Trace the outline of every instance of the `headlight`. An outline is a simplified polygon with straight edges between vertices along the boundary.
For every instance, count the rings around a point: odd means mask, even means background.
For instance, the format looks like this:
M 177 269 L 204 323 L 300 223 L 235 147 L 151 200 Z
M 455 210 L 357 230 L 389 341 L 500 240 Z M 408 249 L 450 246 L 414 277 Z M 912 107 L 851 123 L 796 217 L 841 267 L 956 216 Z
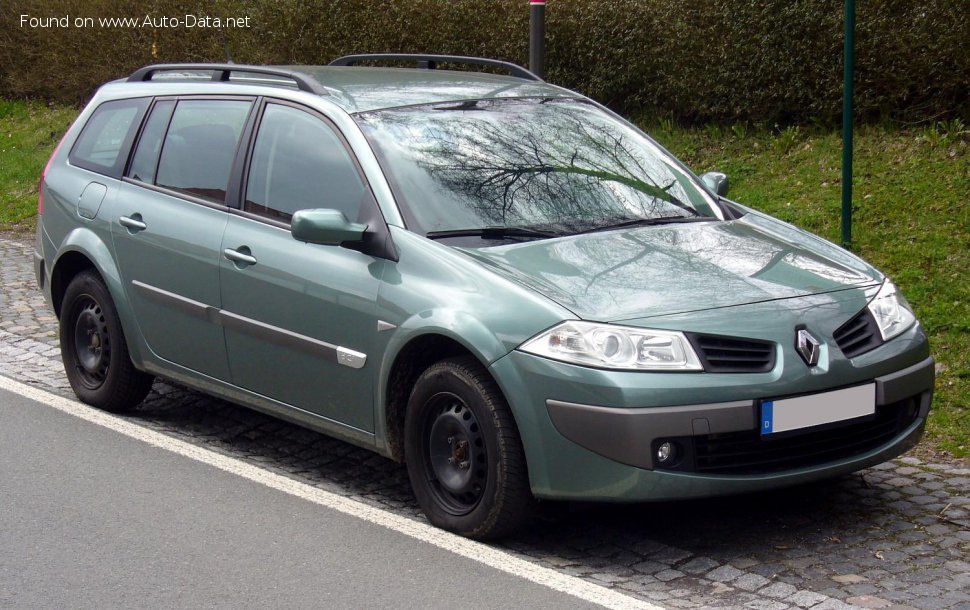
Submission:
M 916 319 L 911 307 L 903 296 L 897 290 L 893 283 L 886 279 L 876 295 L 868 305 L 869 310 L 875 318 L 883 340 L 888 340 L 898 335 L 915 323 Z
M 519 350 L 565 362 L 595 367 L 630 370 L 667 370 L 694 371 L 703 369 L 694 351 L 684 335 L 679 332 L 638 328 L 580 321 L 566 321 L 540 334 L 521 345 Z

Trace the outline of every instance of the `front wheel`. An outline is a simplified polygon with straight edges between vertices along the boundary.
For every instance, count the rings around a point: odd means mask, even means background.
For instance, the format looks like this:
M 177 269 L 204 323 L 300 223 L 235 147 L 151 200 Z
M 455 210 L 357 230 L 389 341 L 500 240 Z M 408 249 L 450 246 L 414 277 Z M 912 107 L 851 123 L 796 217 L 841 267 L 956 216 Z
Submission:
M 109 292 L 100 276 L 91 271 L 83 271 L 73 278 L 66 291 L 61 305 L 60 324 L 60 341 L 62 358 L 67 376 L 73 391 L 84 402 L 112 412 L 125 411 L 139 404 L 150 391 L 153 377 L 135 369 L 130 359 L 120 320 Z
M 470 357 L 444 360 L 431 366 L 418 378 L 409 400 L 405 422 L 405 455 L 410 480 L 417 500 L 432 524 L 471 538 L 484 539 L 500 537 L 523 525 L 532 515 L 535 503 L 530 490 L 524 453 L 515 423 L 508 406 L 495 382 L 476 360 Z

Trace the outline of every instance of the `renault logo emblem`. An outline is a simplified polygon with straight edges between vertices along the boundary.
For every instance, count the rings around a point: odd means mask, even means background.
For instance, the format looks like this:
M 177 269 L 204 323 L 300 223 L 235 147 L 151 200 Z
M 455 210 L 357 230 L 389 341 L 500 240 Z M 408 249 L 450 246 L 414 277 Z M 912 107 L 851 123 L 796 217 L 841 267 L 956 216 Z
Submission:
M 818 364 L 820 356 L 820 342 L 810 333 L 804 329 L 798 329 L 796 335 L 796 349 L 808 366 L 812 367 Z

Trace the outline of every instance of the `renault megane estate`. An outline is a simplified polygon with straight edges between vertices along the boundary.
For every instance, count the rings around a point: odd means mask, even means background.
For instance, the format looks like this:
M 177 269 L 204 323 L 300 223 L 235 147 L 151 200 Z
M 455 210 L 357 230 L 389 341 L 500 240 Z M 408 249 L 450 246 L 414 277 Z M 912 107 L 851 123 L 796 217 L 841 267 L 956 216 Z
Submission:
M 735 493 L 805 482 L 861 469 L 901 454 L 920 439 L 930 406 L 935 373 L 924 331 L 893 282 L 857 256 L 803 231 L 726 198 L 727 178 L 714 172 L 698 177 L 642 132 L 593 100 L 544 82 L 520 66 L 478 58 L 382 55 L 344 57 L 327 66 L 153 65 L 101 87 L 52 155 L 41 180 L 35 266 L 37 279 L 59 318 L 63 359 L 69 383 L 82 401 L 114 412 L 132 408 L 146 396 L 156 375 L 297 423 L 405 462 L 416 497 L 431 523 L 476 539 L 505 535 L 528 519 L 538 500 L 647 501 Z

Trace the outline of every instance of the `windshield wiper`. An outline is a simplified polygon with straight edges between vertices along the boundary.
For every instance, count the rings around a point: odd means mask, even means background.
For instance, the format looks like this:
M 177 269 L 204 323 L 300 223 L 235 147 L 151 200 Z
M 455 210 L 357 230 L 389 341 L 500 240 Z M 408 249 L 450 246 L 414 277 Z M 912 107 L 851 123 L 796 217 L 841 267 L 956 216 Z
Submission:
M 573 234 L 584 234 L 630 227 L 649 226 L 683 223 L 716 221 L 718 218 L 697 215 L 691 216 L 681 216 L 673 216 L 649 218 L 640 218 L 623 220 L 618 222 L 602 225 L 579 231 Z
M 438 111 L 467 111 L 471 110 L 476 111 L 484 111 L 488 109 L 479 105 L 482 100 L 468 100 L 452 105 L 445 105 L 433 106 L 432 109 Z
M 558 236 L 561 234 L 553 231 L 524 227 L 490 226 L 485 227 L 456 229 L 432 231 L 425 234 L 430 239 L 475 236 L 484 239 L 501 239 L 513 237 L 536 238 L 549 238 Z

